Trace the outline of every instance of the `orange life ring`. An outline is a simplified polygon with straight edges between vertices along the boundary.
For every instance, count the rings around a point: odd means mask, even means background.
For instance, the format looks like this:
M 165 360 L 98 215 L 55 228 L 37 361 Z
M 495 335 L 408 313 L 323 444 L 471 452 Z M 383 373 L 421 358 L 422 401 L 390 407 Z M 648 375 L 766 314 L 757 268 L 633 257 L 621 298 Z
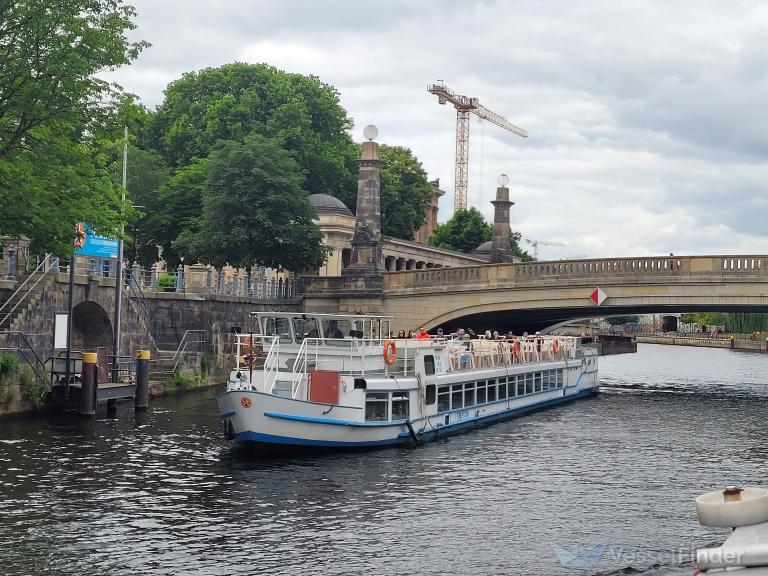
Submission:
M 558 353 L 559 349 L 559 343 L 557 339 L 556 338 L 553 342 L 553 351 L 555 354 Z
M 513 350 L 514 356 L 515 358 L 519 358 L 520 354 L 520 343 L 518 339 L 515 339 L 513 345 Z
M 395 363 L 397 355 L 397 352 L 395 342 L 392 340 L 386 340 L 384 344 L 384 348 L 383 355 L 384 360 L 387 365 L 391 365 Z

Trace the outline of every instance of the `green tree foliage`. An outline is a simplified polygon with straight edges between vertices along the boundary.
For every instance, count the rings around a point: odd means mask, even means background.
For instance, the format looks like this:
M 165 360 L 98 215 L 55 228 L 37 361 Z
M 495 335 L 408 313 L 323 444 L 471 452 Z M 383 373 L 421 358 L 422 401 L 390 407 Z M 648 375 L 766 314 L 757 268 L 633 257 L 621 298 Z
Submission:
M 352 123 L 339 103 L 337 90 L 314 77 L 287 73 L 265 64 L 235 63 L 185 74 L 166 88 L 164 101 L 154 114 L 150 134 L 151 143 L 172 167 L 186 166 L 195 158 L 205 158 L 218 140 L 242 141 L 253 132 L 274 140 L 281 147 L 292 152 L 303 172 L 300 186 L 311 193 L 328 193 L 342 198 L 354 194 L 355 180 L 352 161 L 359 155 L 347 132 Z
M 414 234 L 424 223 L 427 208 L 431 201 L 433 190 L 422 165 L 409 149 L 404 147 L 380 145 L 380 158 L 387 163 L 381 171 L 381 217 L 383 234 L 409 240 L 413 239 Z
M 707 313 L 698 313 L 682 314 L 680 318 L 680 322 L 685 323 L 697 323 L 703 326 L 728 325 L 729 315 L 721 312 L 709 312 Z
M 182 231 L 176 244 L 197 260 L 218 266 L 228 263 L 235 266 L 261 265 L 281 269 L 300 270 L 306 267 L 320 267 L 324 262 L 328 252 L 321 244 L 322 234 L 314 223 L 314 210 L 301 186 L 304 175 L 300 167 L 289 152 L 281 148 L 280 143 L 253 133 L 241 142 L 227 141 L 218 143 L 209 156 L 205 165 L 206 179 L 202 195 L 202 213 L 193 227 Z
M 467 210 L 461 210 L 454 214 L 452 218 L 443 224 L 438 224 L 428 240 L 430 245 L 468 253 L 472 252 L 481 244 L 491 240 L 492 234 L 492 226 L 486 222 L 482 214 L 474 207 Z M 513 253 L 524 261 L 531 261 L 532 257 L 518 246 L 522 234 L 513 231 L 510 239 L 510 243 Z
M 146 44 L 128 42 L 126 34 L 135 27 L 131 21 L 133 9 L 116 0 L 26 0 L 22 2 L 0 1 L 0 171 L 0 232 L 11 235 L 25 235 L 31 238 L 34 251 L 71 252 L 75 221 L 86 220 L 101 233 L 115 233 L 119 226 L 119 195 L 110 175 L 110 151 L 116 143 L 102 137 L 116 117 L 114 87 L 95 77 L 95 73 L 129 63 Z
M 614 316 L 605 318 L 605 322 L 611 325 L 616 325 L 635 324 L 639 323 L 639 316 L 635 315 L 628 315 L 624 316 Z

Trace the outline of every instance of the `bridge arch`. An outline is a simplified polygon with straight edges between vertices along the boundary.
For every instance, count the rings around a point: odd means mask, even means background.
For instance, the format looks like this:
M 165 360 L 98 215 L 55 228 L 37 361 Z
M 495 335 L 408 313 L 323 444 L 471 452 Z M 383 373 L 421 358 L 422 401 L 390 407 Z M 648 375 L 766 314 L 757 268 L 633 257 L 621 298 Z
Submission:
M 111 348 L 113 341 L 113 326 L 109 315 L 99 303 L 87 300 L 79 303 L 73 308 L 72 321 L 72 347 L 76 350 L 94 350 L 101 347 Z

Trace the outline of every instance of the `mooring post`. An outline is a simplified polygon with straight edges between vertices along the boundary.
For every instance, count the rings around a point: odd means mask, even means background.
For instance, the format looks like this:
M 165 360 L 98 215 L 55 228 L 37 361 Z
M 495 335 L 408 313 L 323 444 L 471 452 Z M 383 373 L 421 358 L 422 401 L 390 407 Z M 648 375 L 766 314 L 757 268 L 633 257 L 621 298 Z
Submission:
M 84 352 L 82 359 L 82 381 L 79 399 L 78 410 L 80 415 L 86 417 L 94 417 L 96 408 L 97 382 L 97 374 L 98 370 L 97 363 L 97 353 L 89 352 Z
M 149 399 L 149 376 L 150 350 L 137 350 L 136 383 L 135 408 L 136 412 L 145 411 L 148 409 Z

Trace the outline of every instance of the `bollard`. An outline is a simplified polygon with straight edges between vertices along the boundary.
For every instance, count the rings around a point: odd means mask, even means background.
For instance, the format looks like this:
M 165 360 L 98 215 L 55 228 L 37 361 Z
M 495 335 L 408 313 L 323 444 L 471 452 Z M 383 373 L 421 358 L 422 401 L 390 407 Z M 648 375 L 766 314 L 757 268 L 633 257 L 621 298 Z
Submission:
M 149 399 L 149 374 L 150 350 L 137 350 L 136 382 L 135 409 L 138 412 L 147 410 Z
M 78 406 L 79 415 L 86 417 L 94 417 L 96 408 L 97 382 L 97 354 L 90 352 L 83 353 L 82 364 L 82 380 Z

